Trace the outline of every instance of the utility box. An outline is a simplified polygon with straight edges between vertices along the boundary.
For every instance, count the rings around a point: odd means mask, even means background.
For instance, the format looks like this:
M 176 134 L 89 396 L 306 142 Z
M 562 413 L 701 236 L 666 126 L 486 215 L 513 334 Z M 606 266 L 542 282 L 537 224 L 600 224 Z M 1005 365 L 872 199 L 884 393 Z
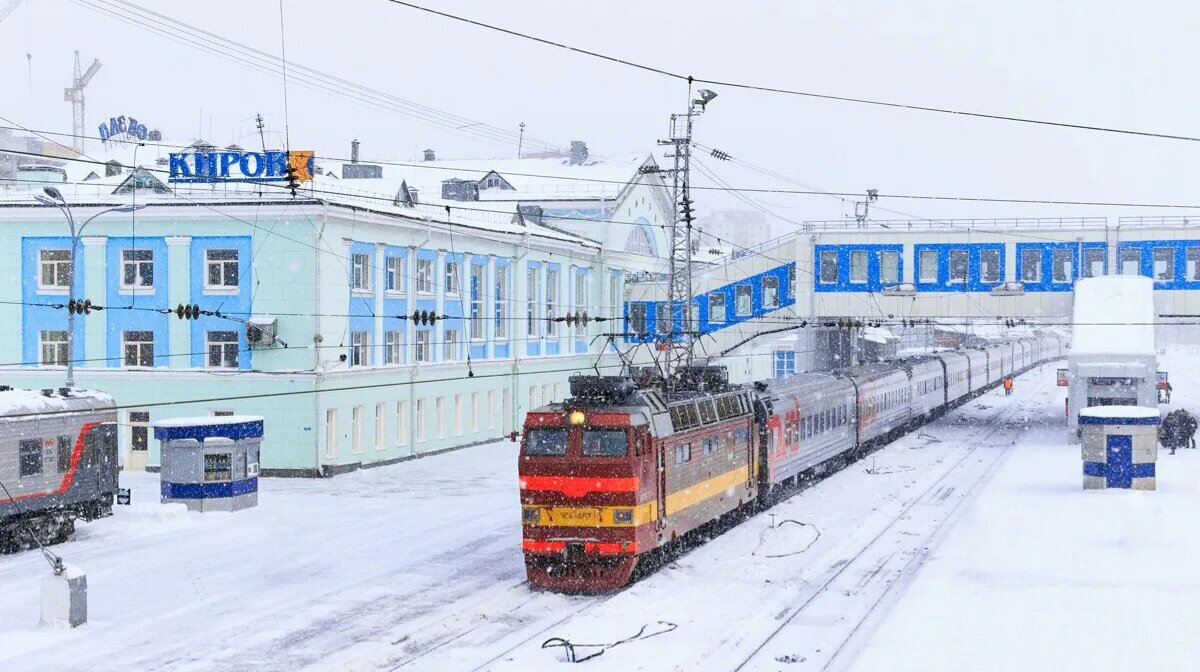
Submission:
M 1161 422 L 1158 409 L 1138 406 L 1103 406 L 1084 409 L 1078 413 L 1083 465 L 1083 489 L 1126 488 L 1145 490 L 1156 490 L 1156 463 L 1159 426 Z
M 259 416 L 218 416 L 169 419 L 154 423 L 154 437 L 161 442 L 161 502 L 182 502 L 192 511 L 235 511 L 257 505 L 260 444 L 263 436 L 263 418 Z

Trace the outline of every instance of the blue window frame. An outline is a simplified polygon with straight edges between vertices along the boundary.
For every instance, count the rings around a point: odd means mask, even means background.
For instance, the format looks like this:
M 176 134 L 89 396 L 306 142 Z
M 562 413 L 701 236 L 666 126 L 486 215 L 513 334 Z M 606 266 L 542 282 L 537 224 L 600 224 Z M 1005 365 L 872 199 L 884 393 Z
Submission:
M 914 279 L 917 291 L 932 291 L 985 292 L 1004 281 L 1005 247 L 1003 243 L 949 243 L 945 244 L 914 244 Z
M 1097 241 L 1088 242 L 1040 243 L 1016 243 L 1016 279 L 1023 283 L 1026 292 L 1056 292 L 1071 291 L 1076 280 L 1091 275 L 1097 268 L 1097 253 L 1102 257 L 1098 267 L 1105 270 L 1106 243 Z
M 878 292 L 887 286 L 903 282 L 903 245 L 875 244 L 832 244 L 815 246 L 814 250 L 816 269 L 813 280 L 814 292 Z
M 774 356 L 773 377 L 778 378 L 788 377 L 794 375 L 796 371 L 795 364 L 795 351 L 787 351 L 782 350 L 774 352 Z
M 1200 289 L 1200 240 L 1147 240 L 1120 242 L 1118 246 L 1118 272 L 1126 273 L 1136 267 L 1139 274 L 1153 279 L 1155 289 L 1177 290 Z

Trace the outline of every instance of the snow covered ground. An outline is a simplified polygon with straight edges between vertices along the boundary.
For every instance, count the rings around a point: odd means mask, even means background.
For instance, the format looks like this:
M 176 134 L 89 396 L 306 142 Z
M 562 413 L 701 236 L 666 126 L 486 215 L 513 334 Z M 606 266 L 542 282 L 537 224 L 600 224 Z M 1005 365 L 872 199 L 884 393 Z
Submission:
M 1194 638 L 1185 637 L 1198 596 L 1187 543 L 1195 528 L 1200 452 L 1160 457 L 1159 492 L 1082 492 L 1078 449 L 1065 445 L 1062 389 L 1054 387 L 1054 364 L 1019 377 L 1013 397 L 992 392 L 690 552 L 646 579 L 611 597 L 574 597 L 531 592 L 523 582 L 514 445 L 504 442 L 322 481 L 264 479 L 259 508 L 231 514 L 182 514 L 157 505 L 155 475 L 122 474 L 136 501 L 108 520 L 80 526 L 77 540 L 55 548 L 89 573 L 91 623 L 76 631 L 38 630 L 38 580 L 49 570 L 34 552 L 0 558 L 0 670 L 570 670 L 562 649 L 540 648 L 552 636 L 579 644 L 606 643 L 642 635 L 584 663 L 590 670 L 1073 669 L 1090 662 L 1100 669 L 1139 669 L 1134 657 L 1154 650 L 1162 661 L 1200 659 Z M 1177 401 L 1194 406 L 1179 382 L 1192 360 L 1172 362 Z

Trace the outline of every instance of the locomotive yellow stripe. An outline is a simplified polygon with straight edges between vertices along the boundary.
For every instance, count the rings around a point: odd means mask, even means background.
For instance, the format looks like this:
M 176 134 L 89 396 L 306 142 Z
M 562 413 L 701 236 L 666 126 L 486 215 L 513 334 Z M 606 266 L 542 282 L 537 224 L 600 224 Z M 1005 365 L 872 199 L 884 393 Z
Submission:
M 560 507 L 524 506 L 525 511 L 538 510 L 537 522 L 525 518 L 524 524 L 531 526 L 562 527 L 633 527 L 657 521 L 657 502 L 652 500 L 634 506 Z M 719 496 L 729 489 L 744 485 L 747 479 L 747 468 L 742 466 L 670 494 L 666 497 L 665 511 L 667 515 L 673 515 L 713 497 Z M 632 522 L 614 523 L 614 510 L 632 510 Z
M 522 507 L 527 511 L 533 509 L 539 510 L 538 522 L 526 521 L 525 525 L 532 525 L 554 527 L 632 527 L 656 521 L 657 515 L 657 502 L 649 501 L 633 506 L 568 507 L 540 507 L 528 506 Z M 614 510 L 632 510 L 632 522 L 614 522 Z
M 668 516 L 677 514 L 681 511 L 705 500 L 722 494 L 727 490 L 746 483 L 748 476 L 748 468 L 743 465 L 739 467 L 668 495 L 665 504 L 665 512 Z

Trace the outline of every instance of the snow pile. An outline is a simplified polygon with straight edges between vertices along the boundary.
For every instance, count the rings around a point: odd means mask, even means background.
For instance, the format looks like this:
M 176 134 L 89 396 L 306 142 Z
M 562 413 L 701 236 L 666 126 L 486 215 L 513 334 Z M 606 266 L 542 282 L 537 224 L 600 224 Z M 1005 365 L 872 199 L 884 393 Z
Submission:
M 1153 281 L 1145 276 L 1117 276 L 1105 276 L 1081 279 L 1075 284 L 1072 344 L 1072 354 L 1103 355 L 1155 355 L 1155 316 L 1153 298 Z
M 112 397 L 104 392 L 72 389 L 67 397 L 53 390 L 49 395 L 37 390 L 12 390 L 0 391 L 0 416 L 23 416 L 48 413 L 53 413 L 102 407 L 110 407 L 114 405 Z
M 1160 416 L 1159 410 L 1155 408 L 1121 405 L 1101 406 L 1087 408 L 1080 411 L 1080 417 L 1103 418 L 1155 418 Z

